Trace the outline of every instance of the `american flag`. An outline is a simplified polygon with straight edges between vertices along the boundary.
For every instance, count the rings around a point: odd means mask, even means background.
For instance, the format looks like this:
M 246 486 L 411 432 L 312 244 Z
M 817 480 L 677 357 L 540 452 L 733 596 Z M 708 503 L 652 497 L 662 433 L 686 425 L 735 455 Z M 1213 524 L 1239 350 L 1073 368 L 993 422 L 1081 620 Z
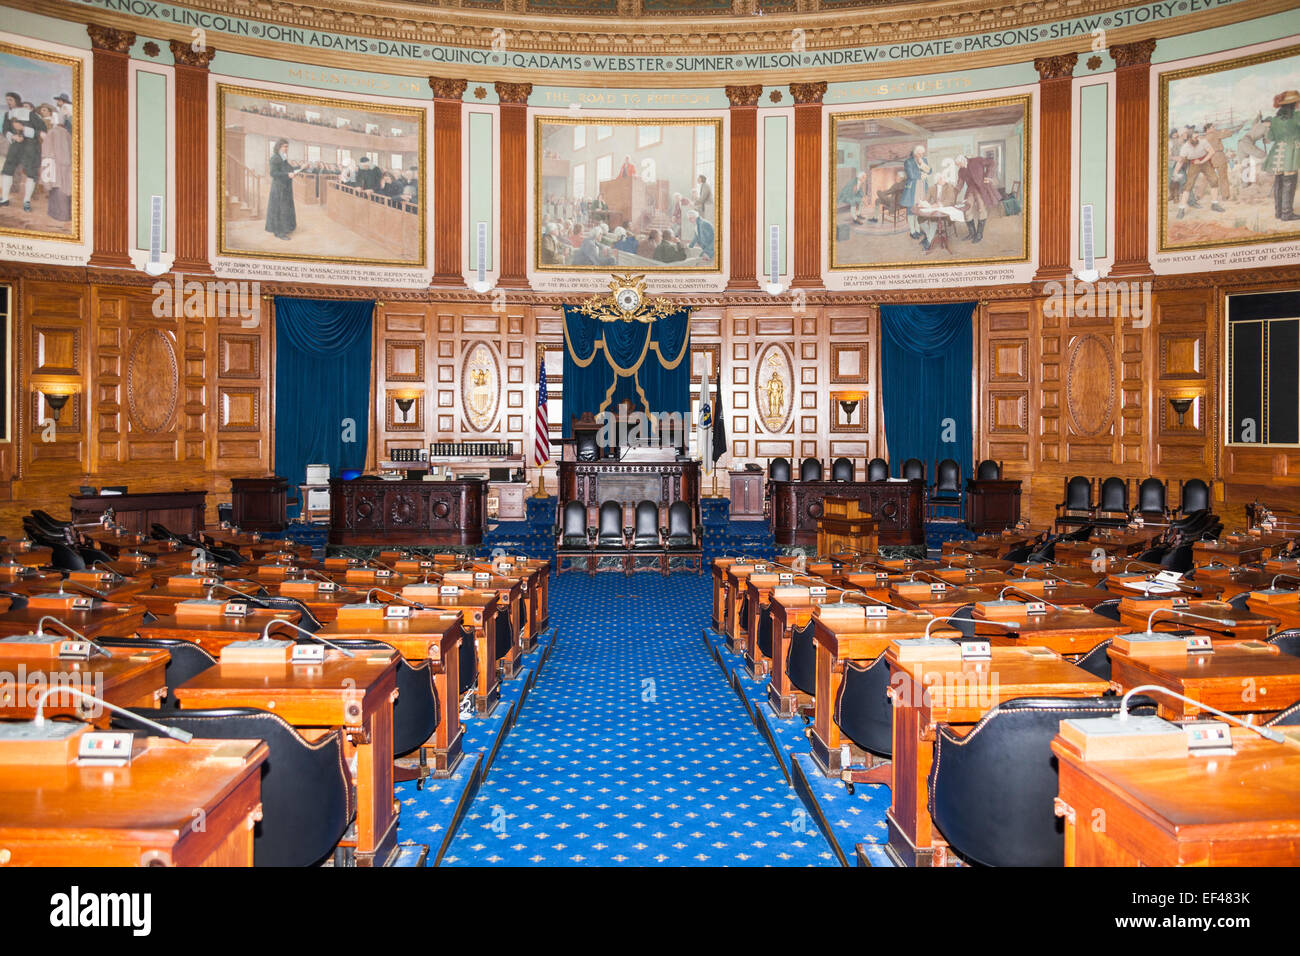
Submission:
M 536 414 L 535 455 L 535 464 L 539 466 L 550 460 L 549 447 L 549 425 L 547 411 L 548 392 L 544 361 L 540 361 L 539 365 L 538 380 L 538 394 Z

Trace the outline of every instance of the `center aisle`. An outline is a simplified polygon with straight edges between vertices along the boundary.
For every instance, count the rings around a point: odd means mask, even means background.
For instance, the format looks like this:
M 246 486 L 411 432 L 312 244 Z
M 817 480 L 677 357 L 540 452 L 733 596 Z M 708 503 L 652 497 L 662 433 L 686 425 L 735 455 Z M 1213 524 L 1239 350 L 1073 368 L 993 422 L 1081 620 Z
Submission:
M 558 630 L 558 641 L 445 857 L 442 865 L 837 865 L 831 849 L 778 768 L 777 762 L 701 641 L 700 630 L 709 615 L 709 577 L 690 573 L 588 576 L 571 573 L 551 578 L 551 622 Z

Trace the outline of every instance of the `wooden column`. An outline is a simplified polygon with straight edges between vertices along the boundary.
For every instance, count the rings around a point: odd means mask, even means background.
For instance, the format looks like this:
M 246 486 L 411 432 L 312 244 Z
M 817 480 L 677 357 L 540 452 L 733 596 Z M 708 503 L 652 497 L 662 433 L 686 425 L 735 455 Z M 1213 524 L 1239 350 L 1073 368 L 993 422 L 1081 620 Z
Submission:
M 748 86 L 726 86 L 725 91 L 730 101 L 730 154 L 728 196 L 730 243 L 730 276 L 727 289 L 752 289 L 756 286 L 757 265 L 755 244 L 758 215 L 757 176 L 757 102 L 762 90 L 762 85 Z M 715 210 L 722 199 L 715 181 Z
M 1110 47 L 1109 52 L 1116 64 L 1116 140 L 1115 259 L 1109 276 L 1151 275 L 1152 271 L 1148 256 L 1149 190 L 1148 186 L 1149 154 L 1148 144 L 1150 65 L 1157 40 L 1153 38 Z M 1159 131 L 1158 142 L 1164 142 L 1164 131 Z
M 462 214 L 462 159 L 461 154 L 462 98 L 467 85 L 467 80 L 429 77 L 428 81 L 434 95 L 433 123 L 434 127 L 433 183 L 431 191 L 433 204 L 433 234 L 431 241 L 434 268 L 433 285 L 463 285 L 461 258 L 463 233 Z
M 822 188 L 822 100 L 827 88 L 827 82 L 791 83 L 790 90 L 795 102 L 794 143 L 794 267 L 791 287 L 817 287 L 821 285 L 821 251 L 823 243 L 821 216 Z
M 209 67 L 216 51 L 208 48 L 195 52 L 188 41 L 171 40 L 170 45 L 175 64 L 175 93 L 176 137 L 174 149 L 176 172 L 176 245 L 173 271 L 189 273 L 212 273 L 208 252 L 209 197 L 208 85 Z
M 501 160 L 500 187 L 501 193 L 500 222 L 509 226 L 500 230 L 500 264 L 499 287 L 522 288 L 527 286 L 527 250 L 530 236 L 538 235 L 543 223 L 535 223 L 532 234 L 523 226 L 527 220 L 527 102 L 532 90 L 532 83 L 511 83 L 497 82 L 495 86 L 500 104 L 500 150 Z
M 128 104 L 129 50 L 136 38 L 136 33 L 90 24 L 87 28 L 92 44 L 93 100 L 94 104 L 91 143 L 93 151 L 93 248 L 88 265 L 115 268 L 130 268 L 129 235 Z
M 1038 212 L 1039 260 L 1035 280 L 1061 279 L 1070 274 L 1071 178 L 1072 148 L 1072 78 L 1077 59 L 1076 52 L 1056 56 L 1036 58 L 1033 65 L 1040 75 L 1040 106 L 1037 144 L 1040 176 Z

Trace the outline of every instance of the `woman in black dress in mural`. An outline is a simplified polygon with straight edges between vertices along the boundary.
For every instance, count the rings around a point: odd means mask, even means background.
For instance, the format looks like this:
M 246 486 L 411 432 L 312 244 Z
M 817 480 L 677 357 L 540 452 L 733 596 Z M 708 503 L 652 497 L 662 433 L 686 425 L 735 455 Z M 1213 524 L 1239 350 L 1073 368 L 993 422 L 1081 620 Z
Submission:
M 288 159 L 288 140 L 279 139 L 269 162 L 269 172 L 271 183 L 268 199 L 265 231 L 273 233 L 278 239 L 287 240 L 296 228 L 296 216 L 292 185 L 292 178 L 298 170 Z

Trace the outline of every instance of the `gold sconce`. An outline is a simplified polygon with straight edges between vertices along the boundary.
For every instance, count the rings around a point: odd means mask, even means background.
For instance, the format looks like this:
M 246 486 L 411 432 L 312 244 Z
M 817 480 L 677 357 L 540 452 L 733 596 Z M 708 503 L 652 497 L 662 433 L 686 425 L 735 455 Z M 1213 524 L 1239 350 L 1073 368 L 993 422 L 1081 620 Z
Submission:
M 59 422 L 62 412 L 70 397 L 79 391 L 79 387 L 74 383 L 59 383 L 37 386 L 37 391 L 41 394 L 54 422 Z
M 416 401 L 421 395 L 421 391 L 414 389 L 403 389 L 392 393 L 394 402 L 399 414 L 395 424 L 400 425 L 412 425 L 416 423 L 411 414 Z

